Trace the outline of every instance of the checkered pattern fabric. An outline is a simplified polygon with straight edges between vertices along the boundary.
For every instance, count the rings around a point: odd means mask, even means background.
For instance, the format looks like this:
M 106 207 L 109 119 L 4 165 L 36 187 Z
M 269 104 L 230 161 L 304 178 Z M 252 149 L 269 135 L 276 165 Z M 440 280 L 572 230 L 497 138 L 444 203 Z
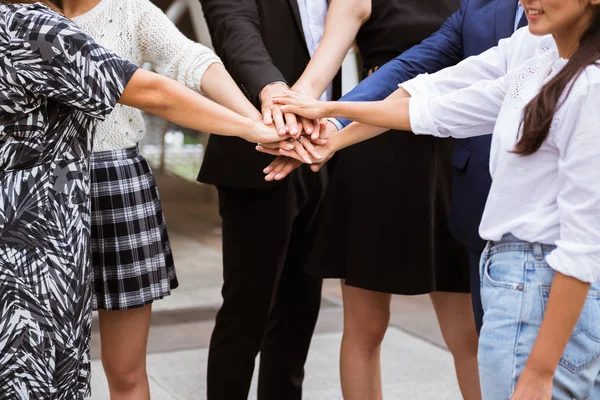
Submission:
M 92 225 L 93 301 L 93 309 L 114 310 L 122 310 L 140 307 L 169 295 L 171 290 L 178 286 L 172 254 L 163 213 L 156 184 L 151 169 L 145 160 L 139 153 L 137 148 L 99 152 L 93 153 L 91 168 Z

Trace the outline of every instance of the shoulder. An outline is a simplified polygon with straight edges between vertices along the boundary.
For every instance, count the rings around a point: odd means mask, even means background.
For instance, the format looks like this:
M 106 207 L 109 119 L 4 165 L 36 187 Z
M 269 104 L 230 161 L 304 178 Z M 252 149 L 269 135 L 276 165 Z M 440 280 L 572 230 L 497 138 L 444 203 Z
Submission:
M 600 100 L 600 60 L 597 60 L 595 64 L 592 64 L 586 67 L 578 77 L 573 81 L 571 91 L 569 97 L 580 98 L 587 98 L 592 96 Z

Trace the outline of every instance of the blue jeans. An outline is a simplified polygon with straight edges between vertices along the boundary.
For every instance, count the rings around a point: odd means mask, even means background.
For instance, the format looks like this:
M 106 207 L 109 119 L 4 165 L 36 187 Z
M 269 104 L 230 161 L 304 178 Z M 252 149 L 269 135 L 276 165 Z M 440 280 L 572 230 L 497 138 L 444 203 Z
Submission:
M 489 242 L 483 253 L 480 265 L 482 303 L 484 311 L 483 325 L 479 341 L 479 367 L 483 398 L 487 400 L 508 400 L 514 391 L 518 378 L 523 371 L 541 325 L 555 271 L 545 262 L 545 257 L 555 246 L 524 242 L 508 234 L 500 242 Z M 600 283 L 592 285 L 582 312 L 554 376 L 553 400 L 600 400 Z

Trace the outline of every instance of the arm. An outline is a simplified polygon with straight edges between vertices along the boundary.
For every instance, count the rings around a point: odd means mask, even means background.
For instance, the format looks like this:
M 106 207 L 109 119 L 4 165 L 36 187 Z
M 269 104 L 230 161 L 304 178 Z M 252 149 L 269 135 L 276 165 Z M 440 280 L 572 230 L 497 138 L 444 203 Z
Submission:
M 399 85 L 412 95 L 437 95 L 444 94 L 470 86 L 479 81 L 486 80 L 495 80 L 509 72 L 510 65 L 519 65 L 528 58 L 534 56 L 534 51 L 539 42 L 539 38 L 531 34 L 526 27 L 515 32 L 510 38 L 501 39 L 498 45 L 476 56 L 472 56 L 451 67 L 445 68 L 432 74 L 422 74 Z M 510 60 L 518 60 L 511 64 Z
M 470 87 L 437 97 L 406 97 L 406 92 L 400 89 L 393 95 L 382 101 L 368 102 L 321 102 L 299 93 L 289 91 L 273 100 L 279 104 L 283 104 L 282 109 L 308 118 L 343 117 L 365 124 L 399 130 L 412 131 L 417 134 L 429 134 L 434 136 L 463 138 L 481 135 L 485 132 L 492 132 L 506 93 L 506 78 L 502 77 L 494 81 L 480 81 Z
M 301 132 L 296 117 L 292 114 L 283 115 L 279 107 L 275 106 L 271 101 L 272 97 L 281 93 L 287 89 L 287 82 L 284 76 L 274 64 L 264 44 L 260 28 L 260 16 L 256 2 L 252 0 L 200 0 L 216 51 L 223 59 L 234 80 L 239 83 L 243 91 L 254 105 L 260 105 L 265 124 L 270 125 L 274 123 L 280 134 L 285 135 L 287 131 L 294 136 L 298 136 Z M 314 125 L 318 128 L 319 124 L 308 124 L 303 124 L 308 133 L 312 133 Z
M 291 89 L 305 93 L 316 99 L 320 97 L 334 78 L 353 42 L 360 28 L 370 17 L 371 9 L 371 0 L 332 0 L 328 9 L 325 28 L 321 41 L 310 62 L 302 75 Z
M 431 36 L 381 67 L 373 74 L 365 79 L 349 93 L 342 97 L 340 101 L 367 101 L 382 100 L 396 91 L 399 83 L 404 82 L 422 73 L 432 73 L 457 63 L 463 59 L 463 42 L 462 29 L 464 16 L 469 0 L 463 0 L 460 9 L 447 19 L 440 29 Z M 344 126 L 350 125 L 351 121 L 347 119 L 340 119 L 339 122 Z
M 549 265 L 557 272 L 553 281 L 543 321 L 534 346 L 516 389 L 516 394 L 537 381 L 552 382 L 552 376 L 565 349 L 583 308 L 590 285 L 600 279 L 600 147 L 598 143 L 598 126 L 600 122 L 597 109 L 600 99 L 600 84 L 590 85 L 586 83 L 574 88 L 564 104 L 563 117 L 559 130 L 555 133 L 559 156 L 558 169 L 560 186 L 557 198 L 560 238 L 556 243 L 557 247 L 545 258 Z M 585 71 L 574 86 L 585 81 Z M 581 101 L 572 101 L 579 97 Z
M 252 0 L 200 0 L 216 51 L 222 57 L 235 81 L 240 82 L 253 103 L 259 104 L 259 94 L 266 85 L 275 82 L 282 82 L 287 83 L 285 78 L 274 64 L 265 46 L 261 35 L 260 24 L 260 18 L 256 2 Z
M 273 129 L 241 116 L 214 103 L 184 86 L 165 77 L 140 69 L 101 47 L 69 21 L 44 7 L 33 5 L 16 14 L 10 22 L 11 41 L 9 49 L 10 59 L 17 72 L 15 78 L 24 90 L 36 95 L 50 98 L 57 102 L 79 110 L 95 119 L 103 119 L 111 112 L 117 102 L 146 110 L 186 127 L 232 136 L 240 136 L 253 142 L 282 140 Z M 53 30 L 46 31 L 47 26 L 58 27 Z
M 261 122 L 257 122 L 242 116 L 205 98 L 192 90 L 163 76 L 139 69 L 129 81 L 119 101 L 120 103 L 143 110 L 161 117 L 182 126 L 201 131 L 227 136 L 238 136 L 252 142 L 275 142 L 282 139 L 274 129 L 266 126 Z
M 212 50 L 201 44 L 194 42 L 181 33 L 162 11 L 148 0 L 135 0 L 142 11 L 139 17 L 138 26 L 140 45 L 144 62 L 151 62 L 156 71 L 178 81 L 191 89 L 204 92 L 211 99 L 220 104 L 241 115 L 257 120 L 261 120 L 261 115 L 243 94 L 223 66 L 221 61 Z

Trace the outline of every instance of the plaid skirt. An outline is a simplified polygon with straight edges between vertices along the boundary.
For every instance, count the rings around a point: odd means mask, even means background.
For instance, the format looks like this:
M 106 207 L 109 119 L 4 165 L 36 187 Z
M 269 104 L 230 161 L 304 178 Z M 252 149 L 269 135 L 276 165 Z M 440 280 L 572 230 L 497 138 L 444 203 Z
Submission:
M 107 151 L 93 153 L 91 163 L 91 183 L 92 219 L 91 239 L 93 282 L 93 308 L 105 310 L 124 310 L 143 306 L 163 297 L 170 295 L 170 291 L 178 286 L 172 253 L 158 192 L 153 174 L 145 159 L 138 153 L 138 147 L 123 150 Z

